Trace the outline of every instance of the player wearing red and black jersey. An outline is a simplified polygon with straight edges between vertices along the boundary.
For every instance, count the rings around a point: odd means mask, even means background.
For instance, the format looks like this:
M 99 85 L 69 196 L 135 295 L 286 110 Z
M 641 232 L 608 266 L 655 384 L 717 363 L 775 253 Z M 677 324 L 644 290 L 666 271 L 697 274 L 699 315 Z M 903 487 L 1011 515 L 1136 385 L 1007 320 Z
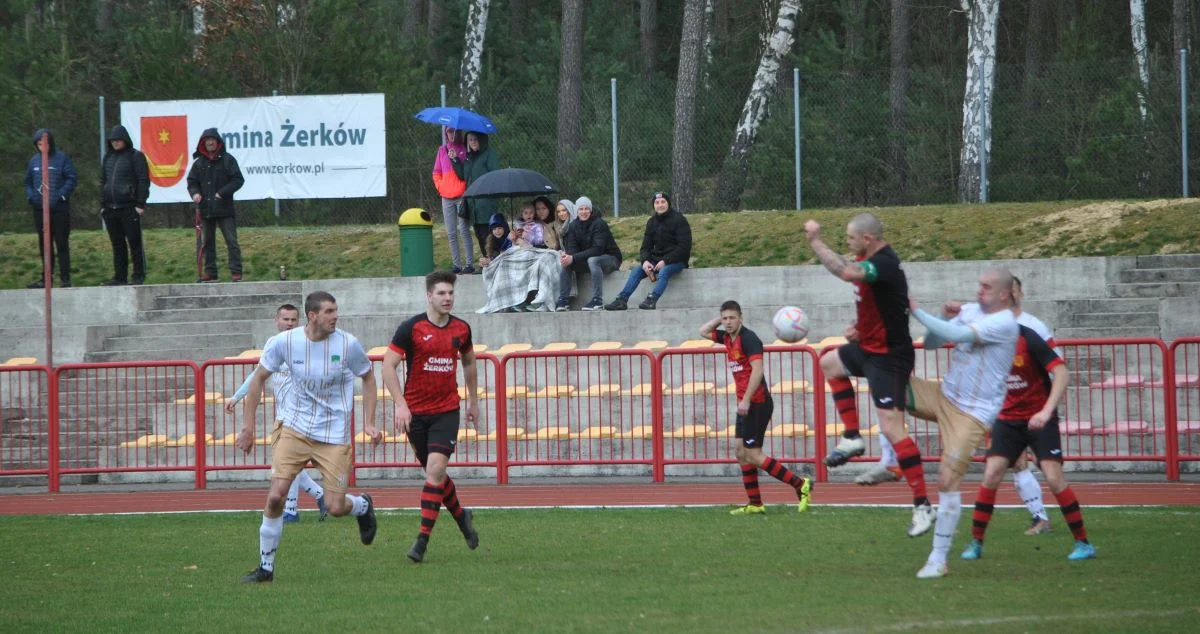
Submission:
M 972 531 L 973 540 L 962 554 L 963 560 L 981 559 L 984 536 L 994 509 L 997 488 L 1005 472 L 1028 447 L 1033 451 L 1076 541 L 1068 559 L 1074 560 L 1094 558 L 1095 550 L 1088 540 L 1078 500 L 1063 476 L 1061 439 L 1058 426 L 1057 406 L 1066 390 L 1069 379 L 1067 368 L 1057 353 L 1034 329 L 1022 324 L 1012 367 L 1007 378 L 1008 391 L 1001 411 L 992 429 L 984 477 L 976 498 Z
M 478 535 L 473 526 L 472 510 L 460 506 L 454 482 L 445 474 L 448 462 L 456 444 L 460 420 L 457 378 L 458 361 L 461 357 L 467 390 L 466 419 L 473 426 L 478 419 L 477 376 L 471 330 L 466 322 L 450 314 L 454 301 L 455 273 L 440 271 L 426 276 L 428 308 L 426 312 L 406 320 L 397 330 L 383 360 L 383 380 L 394 401 L 395 429 L 396 434 L 406 434 L 427 476 L 420 500 L 421 519 L 419 535 L 407 556 L 416 563 L 422 562 L 440 507 L 444 504 L 459 526 L 470 549 L 478 547 Z M 402 389 L 397 370 L 402 361 L 406 366 L 406 382 Z
M 847 244 L 855 257 L 853 261 L 835 252 L 821 240 L 819 224 L 811 219 L 805 223 L 805 232 L 810 245 L 824 266 L 838 278 L 854 284 L 857 322 L 846 330 L 847 344 L 840 346 L 835 354 L 822 355 L 821 364 L 844 429 L 842 439 L 824 460 L 828 467 L 837 467 L 865 453 L 866 445 L 860 434 L 855 390 L 849 376 L 866 377 L 884 435 L 894 447 L 900 469 L 913 494 L 914 514 L 907 534 L 914 536 L 927 532 L 933 525 L 934 514 L 928 498 L 919 448 L 908 435 L 904 420 L 908 382 L 915 363 L 915 354 L 908 327 L 909 309 L 907 280 L 898 256 L 884 239 L 882 223 L 873 213 L 859 213 L 847 225 Z
M 762 453 L 762 445 L 773 413 L 774 403 L 764 381 L 763 362 L 764 347 L 760 338 L 752 331 L 743 326 L 741 306 L 735 301 L 730 300 L 722 304 L 719 316 L 702 325 L 699 330 L 702 337 L 724 345 L 727 352 L 728 364 L 735 381 L 735 393 L 738 401 L 735 428 L 736 443 L 735 450 L 742 473 L 743 483 L 749 499 L 748 505 L 732 510 L 731 514 L 740 515 L 765 513 L 758 482 L 757 470 L 761 468 L 773 477 L 795 488 L 799 501 L 798 512 L 805 512 L 809 505 L 813 480 L 798 475 L 773 458 Z

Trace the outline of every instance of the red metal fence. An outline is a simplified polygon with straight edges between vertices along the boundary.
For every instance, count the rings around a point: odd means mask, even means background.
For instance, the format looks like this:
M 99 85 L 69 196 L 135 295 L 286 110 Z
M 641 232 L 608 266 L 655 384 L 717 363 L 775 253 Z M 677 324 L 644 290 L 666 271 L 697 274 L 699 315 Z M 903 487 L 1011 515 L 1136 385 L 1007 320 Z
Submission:
M 657 354 L 641 350 L 522 352 L 503 357 L 477 354 L 480 416 L 476 430 L 464 423 L 452 465 L 506 484 L 510 476 L 644 474 L 658 482 L 677 472 L 728 471 L 733 461 L 733 421 L 737 404 L 722 348 L 667 349 Z M 223 359 L 202 364 L 180 361 L 65 365 L 53 370 L 39 366 L 0 367 L 0 476 L 45 476 L 56 491 L 64 474 L 118 480 L 127 472 L 157 473 L 161 479 L 193 478 L 198 489 L 212 478 L 243 477 L 229 472 L 268 469 L 275 405 L 267 392 L 256 422 L 257 444 L 248 456 L 233 444 L 241 425 L 241 407 L 226 414 L 225 404 L 255 365 L 257 359 Z M 1200 339 L 1179 339 L 1169 347 L 1158 339 L 1071 340 L 1058 342 L 1073 380 L 1060 409 L 1066 459 L 1074 461 L 1164 463 L 1168 481 L 1180 478 L 1180 463 L 1200 462 Z M 765 378 L 777 405 L 764 450 L 784 462 L 810 464 L 819 481 L 828 477 L 820 458 L 841 430 L 813 348 L 805 346 L 768 346 L 764 362 Z M 361 396 L 357 396 L 353 424 L 355 471 L 367 470 L 371 477 L 406 477 L 418 465 L 405 437 L 395 434 L 391 401 L 374 357 L 379 398 L 375 425 L 386 433 L 384 443 L 374 447 L 361 431 Z M 919 350 L 914 375 L 939 380 L 949 367 L 949 349 Z M 859 417 L 872 455 L 878 453 L 878 422 L 863 381 L 858 388 Z M 910 429 L 927 460 L 938 460 L 941 438 L 932 422 L 909 420 Z

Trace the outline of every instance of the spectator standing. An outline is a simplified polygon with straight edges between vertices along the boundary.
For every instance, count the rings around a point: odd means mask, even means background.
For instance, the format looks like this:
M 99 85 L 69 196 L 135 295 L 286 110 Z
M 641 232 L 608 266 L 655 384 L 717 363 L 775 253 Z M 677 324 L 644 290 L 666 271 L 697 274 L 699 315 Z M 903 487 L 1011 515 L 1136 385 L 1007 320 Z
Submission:
M 488 134 L 476 132 L 468 132 L 466 136 L 467 150 L 465 161 L 456 160 L 452 161 L 455 172 L 464 180 L 468 188 L 480 177 L 499 168 L 499 156 L 489 145 Z M 472 197 L 464 198 L 466 220 L 472 224 L 481 253 L 486 253 L 487 238 L 490 233 L 489 223 L 492 215 L 498 211 L 498 202 L 493 199 Z
M 35 281 L 29 284 L 26 288 L 37 289 L 44 288 L 45 273 L 44 268 L 44 223 L 42 203 L 43 187 L 41 151 L 48 151 L 48 182 L 50 205 L 50 229 L 53 239 L 51 258 L 51 274 L 53 270 L 56 249 L 61 287 L 71 287 L 70 251 L 69 247 L 70 219 L 69 199 L 77 184 L 77 174 L 70 156 L 57 149 L 50 129 L 42 128 L 35 132 L 33 140 L 38 150 L 28 162 L 24 183 L 25 193 L 33 212 L 35 230 L 37 234 L 40 260 L 43 264 L 43 274 Z
M 216 230 L 219 226 L 228 251 L 228 262 L 233 282 L 240 282 L 243 276 L 241 253 L 237 237 L 234 203 L 234 193 L 242 187 L 245 181 L 235 158 L 227 152 L 216 127 L 204 131 L 193 155 L 195 159 L 187 177 L 188 191 L 201 213 L 203 228 L 204 282 L 219 282 L 215 243 Z
M 473 274 L 475 270 L 473 265 L 474 255 L 470 224 L 465 216 L 463 194 L 466 188 L 466 182 L 455 170 L 453 162 L 464 160 L 467 154 L 462 131 L 447 127 L 444 131 L 444 143 L 440 145 L 435 156 L 432 178 L 442 202 L 442 211 L 451 253 L 455 273 Z M 460 239 L 465 250 L 460 250 Z
M 105 153 L 101 170 L 101 189 L 102 215 L 113 250 L 114 276 L 101 285 L 106 286 L 119 286 L 129 284 L 128 268 L 131 257 L 133 269 L 132 284 L 139 285 L 145 281 L 146 265 L 142 239 L 141 221 L 149 194 L 150 185 L 148 164 L 143 153 L 133 148 L 131 139 L 125 127 L 118 125 L 112 128 L 108 136 L 109 149 Z
M 624 288 L 612 302 L 605 306 L 605 310 L 626 310 L 629 298 L 643 279 L 649 278 L 656 285 L 638 307 L 644 310 L 653 310 L 666 289 L 670 278 L 688 266 L 692 242 L 690 226 L 686 218 L 674 208 L 666 192 L 656 192 L 652 199 L 654 212 L 647 222 L 639 256 L 642 265 L 631 270 Z

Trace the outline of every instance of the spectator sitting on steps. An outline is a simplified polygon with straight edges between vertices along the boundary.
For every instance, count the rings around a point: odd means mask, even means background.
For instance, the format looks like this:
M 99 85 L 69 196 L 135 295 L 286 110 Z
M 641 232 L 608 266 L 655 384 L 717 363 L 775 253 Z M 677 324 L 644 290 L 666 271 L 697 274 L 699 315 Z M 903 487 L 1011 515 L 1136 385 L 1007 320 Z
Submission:
M 594 311 L 603 308 L 603 287 L 604 275 L 618 269 L 623 256 L 608 225 L 593 208 L 591 199 L 585 196 L 579 198 L 575 204 L 577 219 L 570 222 L 563 238 L 563 255 L 559 258 L 562 269 L 559 288 L 560 295 L 556 305 L 556 311 L 567 311 L 570 282 L 575 273 L 585 271 L 590 273 L 592 289 L 592 299 L 581 308 L 586 311 Z
M 629 298 L 642 280 L 648 278 L 656 285 L 638 307 L 644 310 L 653 310 L 666 289 L 670 278 L 688 266 L 692 241 L 690 226 L 686 218 L 674 208 L 666 192 L 658 192 L 652 197 L 654 212 L 647 221 L 639 257 L 642 265 L 631 270 L 625 286 L 615 299 L 604 307 L 608 311 L 626 310 Z

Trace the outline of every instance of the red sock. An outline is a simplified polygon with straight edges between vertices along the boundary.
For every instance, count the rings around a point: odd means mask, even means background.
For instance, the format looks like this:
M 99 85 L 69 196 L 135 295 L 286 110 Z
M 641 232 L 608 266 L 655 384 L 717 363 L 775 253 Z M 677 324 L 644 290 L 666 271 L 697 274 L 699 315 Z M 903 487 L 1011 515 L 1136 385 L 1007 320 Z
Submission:
M 830 378 L 827 381 L 833 397 L 834 403 L 844 427 L 843 437 L 852 438 L 859 435 L 859 419 L 856 404 L 856 395 L 853 385 L 848 378 L 844 377 Z
M 896 452 L 899 466 L 913 493 L 914 499 L 914 507 L 929 503 L 924 476 L 924 471 L 919 450 L 911 437 L 906 437 L 899 442 L 894 443 L 893 447 Z
M 1078 541 L 1082 541 L 1087 542 L 1087 535 L 1079 503 L 1072 489 L 1068 487 L 1055 495 L 1063 515 L 1074 537 Z
M 761 468 L 773 477 L 795 488 L 800 488 L 804 480 L 801 476 L 786 468 L 783 464 L 768 456 L 764 456 Z
M 447 477 L 443 485 L 444 494 L 443 495 L 443 505 L 449 511 L 453 518 L 457 520 L 462 518 L 463 510 L 459 502 L 453 480 Z
M 421 535 L 430 536 L 436 521 L 444 494 L 443 487 L 426 480 L 422 492 L 420 506 L 421 511 L 420 530 Z
M 984 541 L 984 536 L 988 525 L 992 517 L 997 490 L 980 485 L 975 502 L 973 519 L 972 534 L 973 538 L 981 543 Z
M 760 491 L 758 477 L 758 468 L 751 465 L 741 465 L 742 481 L 749 499 L 749 504 L 755 506 L 762 506 L 763 504 Z

